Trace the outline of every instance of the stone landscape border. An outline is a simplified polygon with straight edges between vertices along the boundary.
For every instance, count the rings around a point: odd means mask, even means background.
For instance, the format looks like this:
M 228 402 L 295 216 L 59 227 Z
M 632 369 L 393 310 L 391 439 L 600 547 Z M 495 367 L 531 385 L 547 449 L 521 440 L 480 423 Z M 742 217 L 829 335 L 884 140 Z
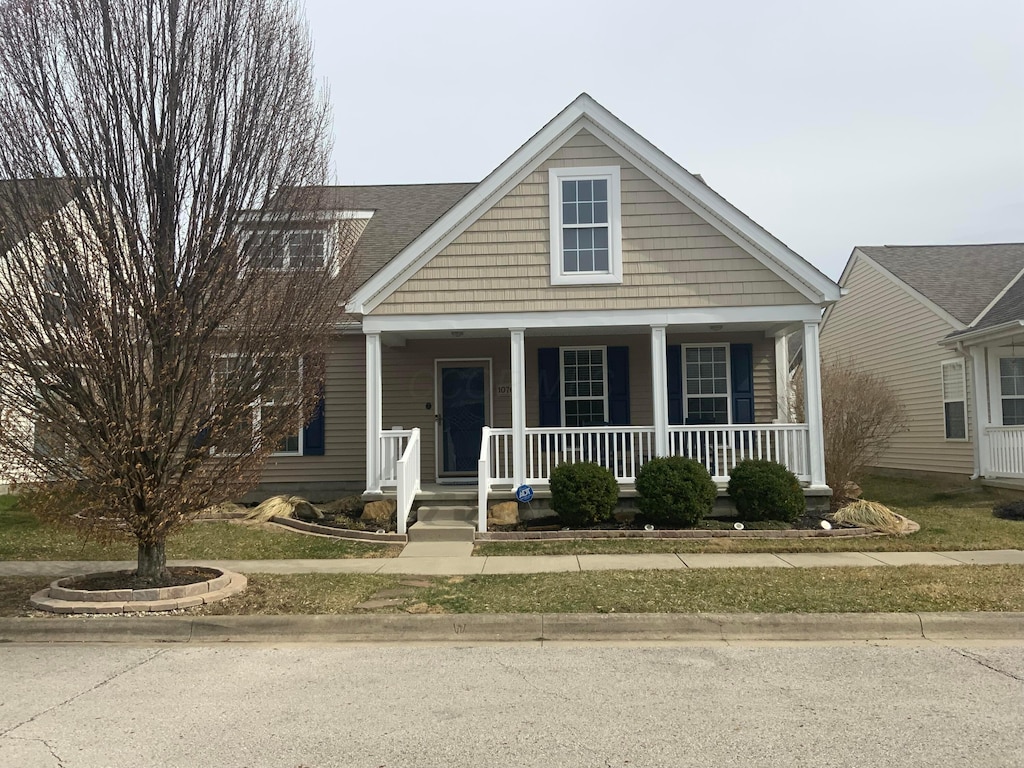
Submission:
M 63 577 L 52 582 L 49 586 L 32 595 L 30 602 L 36 608 L 53 613 L 76 614 L 111 614 L 161 612 L 187 608 L 219 601 L 244 591 L 247 585 L 247 578 L 241 574 L 218 568 L 209 568 L 220 573 L 215 578 L 186 585 L 142 589 L 84 590 L 69 588 L 68 584 L 80 576 Z
M 331 527 L 295 519 L 274 516 L 271 522 L 305 533 L 311 533 L 340 539 L 389 544 L 404 544 L 408 542 L 408 535 L 389 532 L 381 533 Z

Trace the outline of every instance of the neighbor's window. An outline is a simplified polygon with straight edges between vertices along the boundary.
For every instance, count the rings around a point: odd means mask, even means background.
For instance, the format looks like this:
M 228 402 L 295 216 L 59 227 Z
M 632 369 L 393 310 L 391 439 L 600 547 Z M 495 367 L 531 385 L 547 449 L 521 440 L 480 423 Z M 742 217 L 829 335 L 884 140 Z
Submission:
M 585 284 L 620 283 L 622 279 L 620 220 L 620 172 L 617 166 L 597 168 L 558 168 L 549 170 L 549 188 L 551 231 L 551 284 Z
M 1005 357 L 999 359 L 1001 398 L 1003 425 L 1024 425 L 1024 358 L 1016 357 Z
M 607 376 L 604 347 L 590 347 L 586 348 L 562 348 L 563 425 L 569 427 L 603 426 L 607 421 Z
M 948 360 L 941 364 L 945 438 L 951 440 L 967 440 L 966 411 L 966 390 L 965 367 L 963 360 Z
M 684 368 L 686 424 L 729 424 L 729 406 L 728 347 L 724 345 L 714 346 L 684 346 Z

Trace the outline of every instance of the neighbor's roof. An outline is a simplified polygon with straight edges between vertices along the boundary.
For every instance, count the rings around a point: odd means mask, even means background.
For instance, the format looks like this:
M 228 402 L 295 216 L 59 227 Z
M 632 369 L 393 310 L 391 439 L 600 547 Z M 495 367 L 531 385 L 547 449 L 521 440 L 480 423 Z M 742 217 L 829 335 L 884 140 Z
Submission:
M 976 328 L 989 326 L 994 318 L 1002 318 L 1000 322 L 1024 317 L 1024 295 L 1019 284 L 1013 286 L 982 318 L 978 317 L 1024 268 L 1024 243 L 1001 244 L 857 247 L 857 249 L 964 324 L 969 325 L 977 318 Z
M 0 179 L 0 252 L 4 252 L 16 243 L 22 240 L 59 211 L 71 200 L 72 195 L 70 187 L 64 179 L 41 178 L 39 179 Z
M 477 185 L 476 183 L 441 183 L 427 184 L 356 186 L 337 186 L 318 188 L 311 191 L 317 198 L 317 206 L 327 210 L 350 211 L 373 211 L 373 215 L 359 237 L 354 250 L 355 266 L 352 289 L 359 287 L 389 262 L 410 243 Z

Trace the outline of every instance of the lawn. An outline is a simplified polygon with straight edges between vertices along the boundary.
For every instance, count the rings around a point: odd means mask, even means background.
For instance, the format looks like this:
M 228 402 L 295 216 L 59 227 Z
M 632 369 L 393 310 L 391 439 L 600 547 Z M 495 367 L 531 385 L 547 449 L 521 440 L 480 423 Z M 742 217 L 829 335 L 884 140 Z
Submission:
M 230 522 L 200 522 L 188 527 L 167 541 L 167 555 L 169 559 L 306 559 L 382 557 L 397 556 L 401 546 L 360 543 L 299 534 L 270 525 L 255 525 Z M 16 496 L 0 496 L 0 560 L 135 560 L 136 546 L 128 541 L 105 544 L 84 540 L 74 532 L 39 520 L 29 513 L 18 509 Z
M 874 476 L 866 479 L 863 485 L 865 498 L 883 503 L 920 524 L 922 529 L 916 534 L 894 537 L 791 539 L 752 539 L 722 538 L 698 540 L 667 539 L 663 540 L 574 540 L 543 542 L 490 542 L 477 544 L 474 555 L 594 554 L 728 552 L 831 552 L 854 551 L 934 551 L 1024 548 L 1024 521 L 1002 520 L 991 515 L 994 503 L 1024 497 L 1022 493 L 986 488 L 965 482 L 925 480 Z
M 1024 611 L 1024 566 L 1003 566 L 769 569 L 718 569 L 675 571 L 615 571 L 524 575 L 415 578 L 369 575 L 281 575 L 251 574 L 246 592 L 221 602 L 187 611 L 192 614 L 238 615 L 265 614 L 325 614 L 364 613 L 355 606 L 381 592 L 385 596 L 404 595 L 400 603 L 371 613 L 630 613 L 703 613 L 1014 611 Z M 0 580 L 0 616 L 33 615 L 26 596 L 48 584 L 46 578 L 15 578 Z

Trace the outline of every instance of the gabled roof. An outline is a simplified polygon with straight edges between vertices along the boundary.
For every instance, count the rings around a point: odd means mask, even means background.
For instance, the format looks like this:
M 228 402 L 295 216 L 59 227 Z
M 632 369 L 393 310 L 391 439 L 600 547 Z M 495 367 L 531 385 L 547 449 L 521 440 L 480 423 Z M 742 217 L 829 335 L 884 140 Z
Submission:
M 44 223 L 55 215 L 70 202 L 72 195 L 69 184 L 63 179 L 49 178 L 38 179 L 0 179 L 0 253 L 5 252 L 37 229 Z
M 584 93 L 577 98 L 411 243 L 356 291 L 349 304 L 349 311 L 360 313 L 371 311 L 578 131 L 585 128 L 646 173 L 653 180 L 813 302 L 828 303 L 836 301 L 840 294 L 838 286 L 772 235 Z
M 1006 244 L 857 247 L 854 252 L 860 251 L 902 281 L 965 325 L 970 326 L 983 321 L 1002 301 L 990 307 L 1010 285 L 1024 268 L 1024 244 Z M 1000 311 L 1012 311 L 1013 304 L 1008 303 Z

